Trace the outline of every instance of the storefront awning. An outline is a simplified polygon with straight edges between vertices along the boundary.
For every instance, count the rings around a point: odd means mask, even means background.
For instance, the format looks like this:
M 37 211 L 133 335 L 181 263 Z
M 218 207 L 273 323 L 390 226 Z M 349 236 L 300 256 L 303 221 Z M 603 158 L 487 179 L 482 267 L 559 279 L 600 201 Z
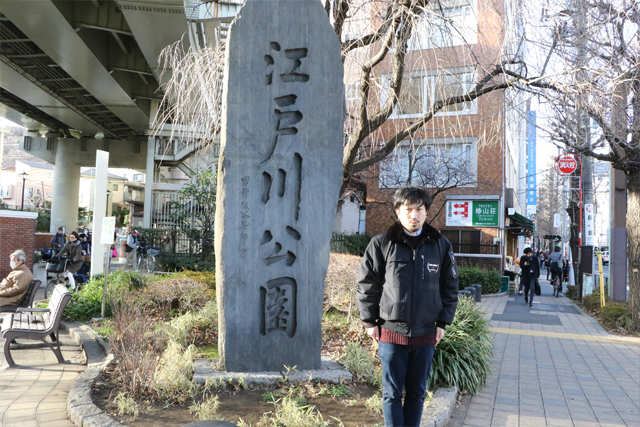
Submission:
M 506 228 L 510 231 L 515 232 L 519 234 L 516 230 L 521 229 L 523 233 L 528 235 L 535 231 L 535 226 L 533 222 L 525 217 L 517 213 L 512 214 L 514 215 L 508 215 L 509 224 Z

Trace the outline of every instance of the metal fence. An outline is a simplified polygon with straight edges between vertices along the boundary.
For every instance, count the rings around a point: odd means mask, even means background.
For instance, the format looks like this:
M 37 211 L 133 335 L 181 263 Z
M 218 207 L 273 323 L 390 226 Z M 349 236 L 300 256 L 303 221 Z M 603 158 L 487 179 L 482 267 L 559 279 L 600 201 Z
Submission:
M 470 254 L 493 255 L 500 255 L 500 244 L 474 244 L 454 243 L 453 246 L 454 253 L 459 254 Z
M 345 244 L 345 237 L 343 234 L 339 234 L 333 233 L 332 236 L 330 243 L 330 252 L 335 253 L 347 253 L 346 247 Z
M 200 242 L 193 239 L 189 234 L 189 229 L 197 227 L 197 218 L 205 208 L 195 203 L 187 202 L 185 203 L 180 201 L 180 194 L 177 192 L 155 191 L 153 197 L 152 228 L 163 229 L 167 236 L 164 251 L 177 254 L 192 255 L 200 252 L 201 248 Z M 174 216 L 179 213 L 185 214 L 191 221 L 187 224 L 178 224 Z

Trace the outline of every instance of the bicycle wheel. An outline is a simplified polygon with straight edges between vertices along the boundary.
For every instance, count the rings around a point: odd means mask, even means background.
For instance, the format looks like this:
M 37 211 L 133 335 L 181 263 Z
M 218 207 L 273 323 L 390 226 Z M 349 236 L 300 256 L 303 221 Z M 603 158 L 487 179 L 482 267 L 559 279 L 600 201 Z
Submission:
M 141 254 L 137 256 L 136 263 L 136 264 L 133 271 L 138 272 L 145 269 L 144 268 L 143 266 L 142 266 L 144 262 L 144 258 Z
M 155 266 L 155 257 L 152 255 L 148 255 L 146 260 L 146 264 L 147 272 L 150 274 L 152 274 L 154 270 Z
M 58 282 L 56 279 L 52 279 L 47 282 L 44 293 L 44 298 L 47 299 L 50 297 Z

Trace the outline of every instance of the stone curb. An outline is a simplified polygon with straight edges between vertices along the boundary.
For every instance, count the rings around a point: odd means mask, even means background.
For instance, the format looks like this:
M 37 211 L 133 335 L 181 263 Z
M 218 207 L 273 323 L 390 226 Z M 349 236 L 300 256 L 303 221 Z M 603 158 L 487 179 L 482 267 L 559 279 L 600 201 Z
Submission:
M 458 397 L 458 391 L 456 387 L 452 387 L 448 388 L 438 388 L 435 392 L 433 397 L 428 407 L 423 412 L 422 419 L 420 425 L 422 427 L 443 427 L 449 422 Z
M 76 381 L 69 393 L 67 401 L 67 411 L 72 422 L 78 427 L 127 427 L 102 412 L 93 402 L 91 398 L 91 387 L 95 379 L 113 359 L 113 354 L 109 353 L 109 346 L 91 327 L 74 322 L 61 321 L 61 327 L 66 330 L 79 344 L 85 353 L 87 360 L 87 368 Z M 421 427 L 444 427 L 449 421 L 458 396 L 458 388 L 437 388 L 429 405 L 423 412 Z M 313 372 L 315 378 L 331 382 L 350 379 L 351 374 L 341 370 L 336 362 L 328 360 L 323 360 L 323 369 Z M 309 380 L 308 374 L 301 372 L 292 372 L 287 380 L 296 382 Z M 204 359 L 195 359 L 200 369 L 213 371 L 209 362 Z M 260 378 L 262 373 L 258 373 L 254 381 L 258 384 L 265 380 L 270 383 L 271 378 Z M 244 373 L 244 380 L 249 384 L 250 374 Z M 197 366 L 194 366 L 194 381 L 196 380 Z M 200 381 L 204 382 L 209 375 L 204 374 Z M 278 374 L 277 378 L 282 380 L 282 376 Z M 202 365 L 206 363 L 207 367 Z
M 109 346 L 91 327 L 74 322 L 64 322 L 60 323 L 81 346 L 87 358 L 87 368 L 76 381 L 69 393 L 67 401 L 67 411 L 72 422 L 78 427 L 126 427 L 102 412 L 93 402 L 91 398 L 91 387 L 95 379 L 113 359 L 113 355 L 109 353 Z

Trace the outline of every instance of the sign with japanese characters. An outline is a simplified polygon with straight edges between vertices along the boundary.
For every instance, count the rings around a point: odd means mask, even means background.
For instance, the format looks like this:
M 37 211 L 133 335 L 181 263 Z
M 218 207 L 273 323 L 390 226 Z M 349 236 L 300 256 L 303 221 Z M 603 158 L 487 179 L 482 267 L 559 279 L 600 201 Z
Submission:
M 327 271 L 332 221 L 335 213 L 342 176 L 342 136 L 344 116 L 343 75 L 339 41 L 335 36 L 321 3 L 316 0 L 248 0 L 230 27 L 226 50 L 227 58 L 223 96 L 223 114 L 216 211 L 216 269 L 220 314 L 219 318 L 221 366 L 229 372 L 281 371 L 285 365 L 305 369 L 320 369 L 321 329 L 324 280 Z
M 446 226 L 477 227 L 499 227 L 499 200 L 451 200 L 446 202 L 446 210 L 447 214 L 446 221 Z
M 586 246 L 594 246 L 594 224 L 595 220 L 594 213 L 594 204 L 585 204 L 584 217 L 584 223 L 585 227 L 584 232 L 584 241 Z

